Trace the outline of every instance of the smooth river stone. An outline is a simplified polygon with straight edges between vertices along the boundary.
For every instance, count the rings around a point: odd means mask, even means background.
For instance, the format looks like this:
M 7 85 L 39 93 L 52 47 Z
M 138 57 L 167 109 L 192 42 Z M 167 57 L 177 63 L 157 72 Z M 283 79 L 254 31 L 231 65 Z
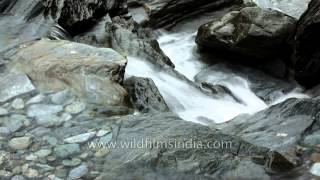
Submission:
M 7 74 L 7 75 L 0 77 L 0 103 L 4 103 L 18 96 L 26 94 L 31 93 L 36 90 L 35 88 L 27 76 L 25 75 Z
M 41 104 L 37 104 L 35 105 L 31 105 L 28 109 L 27 113 L 29 117 L 36 117 L 47 116 L 55 114 L 63 111 L 63 106 L 57 105 L 51 105 Z
M 31 137 L 22 137 L 18 138 L 14 138 L 9 141 L 9 146 L 13 149 L 20 150 L 27 149 L 32 142 L 32 141 Z

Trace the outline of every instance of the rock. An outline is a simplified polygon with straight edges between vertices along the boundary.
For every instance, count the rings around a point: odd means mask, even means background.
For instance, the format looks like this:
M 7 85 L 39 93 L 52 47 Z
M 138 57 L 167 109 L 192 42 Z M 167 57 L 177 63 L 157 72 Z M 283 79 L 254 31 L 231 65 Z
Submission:
M 118 105 L 123 103 L 126 92 L 120 85 L 123 81 L 124 71 L 127 61 L 125 58 L 113 50 L 106 48 L 97 48 L 82 44 L 74 43 L 67 41 L 53 41 L 45 39 L 26 44 L 21 48 L 12 50 L 14 54 L 7 57 L 12 65 L 12 71 L 22 71 L 27 73 L 40 90 L 47 91 L 61 91 L 67 89 L 72 90 L 75 94 L 91 103 L 107 105 Z M 68 58 L 68 62 L 64 60 Z
M 76 158 L 72 158 L 71 160 L 63 160 L 62 163 L 64 166 L 71 167 L 79 166 L 80 165 L 82 161 L 81 160 Z
M 134 113 L 134 109 L 129 108 L 124 106 L 105 106 L 101 107 L 102 106 L 95 108 L 94 111 L 96 112 L 96 116 L 110 117 L 115 116 L 122 116 L 132 114 Z
M 45 158 L 51 154 L 52 152 L 52 150 L 48 149 L 42 149 L 34 153 L 37 157 L 41 158 Z
M 310 173 L 314 175 L 319 177 L 320 175 L 320 163 L 316 163 L 311 167 L 310 172 Z
M 112 132 L 111 128 L 110 130 L 106 130 L 102 129 L 104 130 L 99 130 L 96 135 L 98 136 L 96 137 L 101 137 L 107 134 Z
M 107 149 L 103 148 L 101 149 L 100 149 L 95 153 L 95 157 L 100 158 L 107 156 L 111 151 Z
M 1 108 L 0 106 L 0 116 L 5 116 L 9 114 L 8 110 L 4 108 Z
M 287 40 L 294 31 L 296 20 L 293 18 L 274 10 L 263 10 L 257 7 L 247 7 L 237 11 L 230 12 L 219 21 L 211 22 L 200 27 L 196 39 L 197 44 L 202 48 L 211 50 L 215 49 L 218 51 L 229 52 L 233 52 L 235 55 L 234 57 L 240 57 L 236 55 L 241 55 L 262 60 L 269 60 L 281 57 L 288 58 L 290 55 L 290 49 Z M 242 58 L 245 63 L 251 63 L 249 58 Z M 257 63 L 255 59 L 253 63 Z
M 19 110 L 24 109 L 25 106 L 24 101 L 23 99 L 19 98 L 18 98 L 14 100 L 11 105 L 14 109 Z
M 320 107 L 319 105 L 320 101 L 319 97 L 314 99 L 290 99 L 282 103 L 270 107 L 270 108 L 250 116 L 240 116 L 227 123 L 218 126 L 224 133 L 236 135 L 241 137 L 248 142 L 260 146 L 267 147 L 280 153 L 294 164 L 298 164 L 299 158 L 296 153 L 296 149 L 305 138 L 319 129 L 317 125 L 318 121 Z
M 9 135 L 11 132 L 7 127 L 0 127 L 0 135 Z
M 18 138 L 14 138 L 10 140 L 8 145 L 13 149 L 17 150 L 21 150 L 26 149 L 29 147 L 32 142 L 32 138 L 30 137 L 22 137 Z
M 25 180 L 25 178 L 24 177 L 20 175 L 17 175 L 13 177 L 12 176 L 11 180 Z
M 41 117 L 53 115 L 59 113 L 63 111 L 63 106 L 59 105 L 54 105 L 40 104 L 36 104 L 34 105 L 30 105 L 32 106 L 28 107 L 27 113 L 29 117 Z
M 145 12 L 149 15 L 148 20 L 149 20 L 148 25 L 154 28 L 169 28 L 184 20 L 189 19 L 202 13 L 206 12 L 215 11 L 220 8 L 230 5 L 236 1 L 232 0 L 191 0 L 180 1 L 170 0 L 150 0 L 146 1 L 140 0 L 129 0 L 128 3 L 131 8 L 140 6 L 143 7 Z
M 67 120 L 62 117 L 60 117 L 56 115 L 42 115 L 44 116 L 40 116 L 35 119 L 37 119 L 37 123 L 42 126 L 47 127 L 57 127 L 62 125 L 62 124 Z
M 312 146 L 314 146 L 320 144 L 320 131 L 317 131 L 305 137 L 303 142 L 307 145 Z
M 94 45 L 100 47 L 108 47 L 114 49 L 119 52 L 128 56 L 140 57 L 149 61 L 154 64 L 162 66 L 167 66 L 174 67 L 174 65 L 168 57 L 164 53 L 161 49 L 154 34 L 151 30 L 145 29 L 135 23 L 132 19 L 128 20 L 118 17 L 111 19 L 107 17 L 105 20 L 104 24 L 95 27 L 96 30 L 82 35 L 74 38 L 78 42 Z
M 45 14 L 50 15 L 64 28 L 73 35 L 79 34 L 89 29 L 91 25 L 96 23 L 103 16 L 108 13 L 112 16 L 115 16 L 123 14 L 127 12 L 126 7 L 127 9 L 126 0 L 113 0 L 105 1 L 101 0 L 91 1 L 93 2 L 88 1 L 64 0 L 42 0 L 45 7 Z
M 266 179 L 271 177 L 266 173 L 262 164 L 266 163 L 264 157 L 275 167 L 276 162 L 272 160 L 266 155 L 269 151 L 268 148 L 253 145 L 236 137 L 224 134 L 217 130 L 213 130 L 208 127 L 184 121 L 170 113 L 159 113 L 155 114 L 144 114 L 133 116 L 122 117 L 117 126 L 113 127 L 115 136 L 112 141 L 119 142 L 125 142 L 129 143 L 129 148 L 115 148 L 106 156 L 101 159 L 105 159 L 103 164 L 105 172 L 101 175 L 101 179 L 129 179 L 133 177 L 140 179 L 151 179 L 159 177 L 166 179 L 213 179 L 218 178 L 223 179 L 229 177 L 235 178 L 246 177 L 255 171 L 255 177 Z M 232 145 L 227 148 L 201 148 L 201 141 L 205 147 L 208 142 L 232 142 Z M 191 148 L 181 148 L 182 144 L 187 144 L 191 140 L 200 146 Z M 165 146 L 169 141 L 181 144 L 180 148 L 172 146 Z M 258 163 L 247 157 L 257 157 L 261 163 Z M 285 166 L 287 162 L 284 157 L 281 161 Z M 164 144 L 156 146 L 157 143 Z M 275 159 L 279 160 L 281 155 Z
M 319 61 L 320 55 L 320 47 L 317 45 L 320 39 L 320 35 L 317 33 L 319 32 L 320 14 L 319 12 L 320 2 L 316 0 L 312 0 L 307 11 L 303 14 L 297 25 L 297 30 L 294 39 L 294 47 L 295 51 L 293 56 L 295 76 L 296 80 L 301 84 L 307 87 L 307 88 L 311 88 L 319 84 L 320 82 L 318 78 L 320 74 L 320 65 Z
M 79 179 L 84 176 L 89 172 L 89 170 L 86 164 L 83 164 L 73 169 L 69 172 L 68 179 L 72 180 L 76 180 Z
M 71 144 L 74 143 L 83 143 L 94 137 L 96 134 L 96 132 L 88 132 L 90 133 L 81 134 L 67 138 L 64 141 Z
M 38 171 L 34 169 L 30 168 L 28 169 L 23 173 L 26 177 L 31 178 L 36 178 L 40 175 Z
M 13 74 L 7 74 L 5 75 L 1 75 L 0 80 L 0 103 L 4 103 L 11 99 L 15 98 L 15 97 L 31 93 L 35 91 L 35 88 L 27 76 L 22 74 L 21 75 Z
M 37 95 L 33 97 L 25 103 L 27 104 L 25 105 L 29 105 L 41 103 L 45 98 L 45 96 L 41 94 L 40 94 L 38 95 Z
M 72 94 L 69 90 L 66 90 L 59 92 L 52 95 L 51 96 L 51 102 L 57 105 L 68 105 L 72 103 L 74 99 L 73 95 Z
M 72 104 L 68 105 L 65 109 L 65 111 L 71 114 L 75 115 L 80 113 L 86 109 L 86 104 L 82 102 L 73 102 Z
M 152 79 L 145 78 L 131 77 L 125 81 L 124 85 L 127 90 L 129 94 L 130 100 L 134 107 L 139 110 L 139 111 L 144 113 L 155 112 L 168 112 L 169 108 L 166 103 L 155 84 Z
M 78 144 L 68 144 L 64 145 L 60 145 L 54 148 L 54 154 L 58 157 L 63 159 L 80 153 L 81 152 L 80 147 Z
M 48 143 L 49 144 L 53 146 L 56 146 L 58 142 L 58 140 L 54 137 L 47 137 L 46 140 Z
M 5 127 L 8 128 L 11 133 L 17 132 L 19 130 L 24 126 L 24 122 L 23 121 L 25 120 L 23 115 L 22 117 L 16 115 L 12 115 L 12 117 L 11 115 L 7 122 L 4 123 Z
M 310 158 L 312 162 L 316 162 L 316 163 L 320 162 L 320 154 L 318 153 L 313 153 L 310 157 Z
M 27 161 L 35 161 L 39 158 L 35 155 L 33 154 L 31 154 L 29 155 L 25 158 Z

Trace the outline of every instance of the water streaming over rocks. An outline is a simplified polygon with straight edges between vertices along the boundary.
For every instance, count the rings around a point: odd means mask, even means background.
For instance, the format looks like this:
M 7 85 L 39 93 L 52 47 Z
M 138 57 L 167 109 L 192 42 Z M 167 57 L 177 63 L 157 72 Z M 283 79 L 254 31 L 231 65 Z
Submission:
M 147 77 L 153 79 L 171 110 L 176 113 L 185 120 L 205 124 L 212 122 L 221 123 L 228 121 L 241 114 L 253 114 L 268 107 L 268 105 L 251 90 L 249 86 L 250 82 L 242 77 L 220 72 L 216 72 L 211 76 L 210 81 L 217 85 L 223 86 L 231 91 L 232 97 L 224 94 L 217 97 L 212 97 L 204 93 L 199 89 L 182 80 L 178 77 L 171 75 L 164 70 L 160 70 L 152 64 L 140 58 L 133 57 L 129 57 L 126 72 L 126 77 L 134 76 Z M 162 49 L 170 58 L 176 67 L 176 70 L 185 76 L 190 80 L 194 81 L 195 76 L 208 65 L 201 61 L 201 57 L 197 52 L 196 46 L 194 40 L 196 33 L 184 33 L 170 34 L 160 31 L 159 42 Z M 289 98 L 306 98 L 307 96 L 295 91 L 282 96 L 271 104 L 282 102 Z

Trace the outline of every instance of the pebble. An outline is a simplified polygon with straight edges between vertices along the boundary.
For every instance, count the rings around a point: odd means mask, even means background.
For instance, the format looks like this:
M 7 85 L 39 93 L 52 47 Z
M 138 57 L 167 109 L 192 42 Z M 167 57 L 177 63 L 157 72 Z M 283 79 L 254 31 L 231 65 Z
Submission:
M 69 90 L 65 90 L 60 92 L 59 92 L 52 95 L 51 96 L 51 102 L 58 105 L 67 105 L 72 103 L 74 97 L 73 96 Z
M 68 179 L 72 180 L 76 180 L 79 179 L 88 173 L 89 170 L 86 164 L 83 164 L 73 169 L 69 172 Z
M 95 157 L 100 158 L 104 157 L 110 153 L 111 151 L 105 148 L 101 148 L 103 149 L 99 149 L 95 154 Z
M 5 116 L 9 114 L 8 110 L 4 108 L 0 107 L 0 116 Z
M 9 145 L 12 149 L 21 150 L 28 148 L 32 142 L 32 141 L 31 137 L 22 137 L 18 138 L 14 138 L 9 141 Z
M 74 102 L 66 107 L 65 110 L 67 112 L 73 115 L 78 114 L 85 110 L 86 108 L 86 104 L 82 102 L 76 101 L 78 102 Z
M 31 154 L 29 155 L 25 158 L 27 161 L 35 161 L 39 158 L 35 155 L 33 154 Z
M 87 141 L 95 136 L 96 132 L 91 132 L 83 134 L 82 134 L 71 137 L 65 139 L 64 142 L 71 143 L 71 144 L 74 143 L 83 143 Z
M 9 135 L 11 133 L 9 129 L 6 127 L 0 127 L 0 134 L 7 135 Z
M 47 127 L 56 127 L 61 126 L 64 121 L 63 119 L 56 115 L 52 114 L 50 115 L 49 115 L 37 117 L 37 123 L 42 126 Z
M 24 177 L 20 175 L 17 175 L 13 177 L 12 176 L 11 180 L 25 180 L 25 178 Z
M 34 153 L 34 154 L 40 158 L 45 158 L 51 154 L 52 152 L 52 150 L 48 149 L 42 149 L 38 151 Z
M 47 137 L 46 140 L 48 143 L 49 144 L 53 146 L 56 146 L 58 142 L 58 140 L 54 137 Z
M 39 176 L 39 172 L 37 170 L 30 168 L 26 170 L 23 174 L 29 178 L 37 178 Z
M 38 104 L 34 104 L 36 105 L 32 105 L 28 108 L 27 113 L 29 117 L 35 117 L 48 116 L 54 114 L 56 114 L 63 111 L 63 106 L 59 105 L 54 105 Z
M 54 148 L 54 153 L 57 157 L 62 158 L 66 158 L 76 154 L 82 153 L 81 152 L 79 144 L 67 144 L 65 145 L 60 145 Z
M 32 98 L 28 101 L 27 100 L 26 105 L 29 105 L 41 103 L 45 98 L 45 96 L 41 94 L 38 95 Z
M 8 122 L 4 124 L 10 131 L 12 133 L 13 133 L 21 129 L 24 125 L 24 124 L 23 120 L 18 118 L 17 120 L 15 117 L 16 116 L 11 116 L 9 121 Z
M 97 136 L 97 137 L 101 137 L 113 131 L 110 130 L 112 129 L 108 130 L 102 130 L 98 131 Z
M 74 158 L 70 160 L 63 160 L 62 163 L 64 166 L 70 167 L 74 167 L 80 165 L 82 161 L 81 160 L 77 158 Z
M 19 98 L 16 99 L 12 102 L 11 107 L 17 110 L 19 110 L 24 109 L 25 105 L 25 103 L 23 99 Z

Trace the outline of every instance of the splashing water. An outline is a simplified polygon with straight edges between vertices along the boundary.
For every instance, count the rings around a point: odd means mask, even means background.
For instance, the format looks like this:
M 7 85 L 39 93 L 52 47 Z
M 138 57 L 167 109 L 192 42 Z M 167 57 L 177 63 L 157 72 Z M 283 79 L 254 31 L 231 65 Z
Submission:
M 182 118 L 188 121 L 192 121 L 197 123 L 208 124 L 209 122 L 222 123 L 228 121 L 241 114 L 252 114 L 265 109 L 269 106 L 253 93 L 250 89 L 248 81 L 233 74 L 228 74 L 221 72 L 214 72 L 209 82 L 214 82 L 215 85 L 221 85 L 230 89 L 233 95 L 243 103 L 239 102 L 227 95 L 221 95 L 218 99 L 205 94 L 200 90 L 195 87 L 168 73 L 160 70 L 150 63 L 142 59 L 134 57 L 128 57 L 128 64 L 126 70 L 126 77 L 135 76 L 151 78 L 155 83 L 171 110 L 176 113 Z M 196 45 L 194 41 L 195 34 L 165 34 L 163 32 L 159 40 L 160 46 L 176 66 L 176 70 L 191 80 L 193 80 L 195 75 L 201 71 L 201 69 L 206 67 L 205 64 L 200 61 L 200 57 L 195 51 Z M 277 100 L 274 102 L 281 102 L 289 98 L 296 97 L 304 98 L 307 96 L 297 93 L 292 93 Z

